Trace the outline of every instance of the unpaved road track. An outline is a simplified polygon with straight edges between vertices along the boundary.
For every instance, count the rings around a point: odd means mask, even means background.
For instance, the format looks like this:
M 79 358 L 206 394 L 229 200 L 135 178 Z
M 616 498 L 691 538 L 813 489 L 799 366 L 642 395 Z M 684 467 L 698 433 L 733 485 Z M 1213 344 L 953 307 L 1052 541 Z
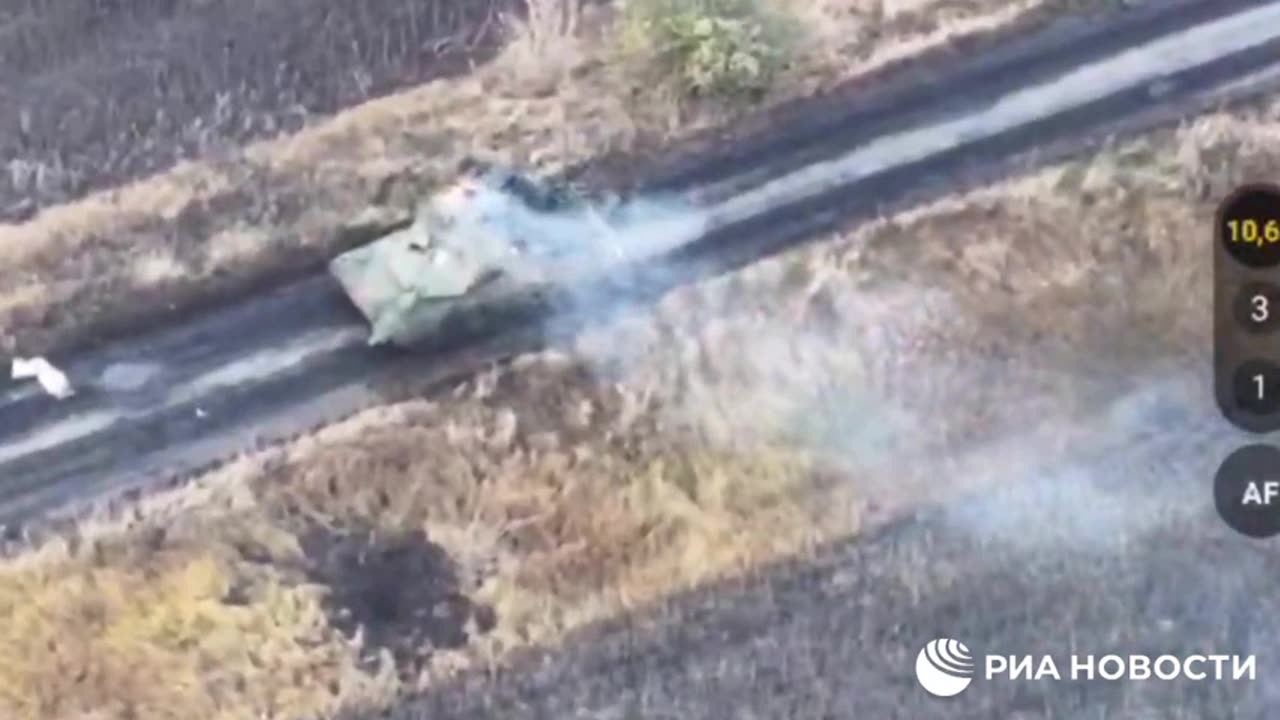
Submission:
M 778 154 L 759 158 L 762 165 L 785 169 L 787 157 L 822 157 L 834 165 L 814 182 L 809 166 L 763 184 L 739 162 L 722 163 L 719 174 L 698 178 L 709 195 L 725 195 L 724 187 L 758 192 L 769 204 L 746 213 L 740 205 L 729 205 L 729 214 L 742 219 L 675 253 L 678 271 L 665 268 L 660 281 L 645 286 L 649 292 L 781 249 L 863 214 L 942 190 L 968 167 L 994 170 L 1024 150 L 1043 150 L 1057 140 L 1069 147 L 1104 133 L 1170 119 L 1200 103 L 1256 92 L 1255 86 L 1220 89 L 1245 73 L 1268 67 L 1280 51 L 1280 2 L 1236 2 L 1158 4 L 1099 35 L 1058 33 L 1044 41 L 1052 52 L 1030 41 L 977 66 L 944 72 L 935 81 L 912 89 L 890 88 L 867 100 L 864 114 L 849 113 L 839 131 L 774 143 Z M 445 348 L 415 357 L 363 348 L 363 326 L 329 280 L 316 277 L 179 327 L 106 348 L 66 363 L 82 393 L 68 402 L 53 403 L 30 387 L 7 387 L 0 396 L 0 518 L 10 523 L 124 486 L 145 484 L 200 467 L 256 442 L 300 432 L 378 400 L 378 381 L 409 370 L 418 383 L 453 375 L 543 341 L 535 322 L 494 325 L 488 338 L 454 337 Z M 1042 97 L 1037 112 L 1028 112 L 1028 102 L 1067 81 L 1074 101 L 1058 106 Z M 528 311 L 516 314 L 518 322 L 538 319 Z M 905 140 L 930 143 L 925 150 Z M 1002 122 L 1012 111 L 1019 122 Z

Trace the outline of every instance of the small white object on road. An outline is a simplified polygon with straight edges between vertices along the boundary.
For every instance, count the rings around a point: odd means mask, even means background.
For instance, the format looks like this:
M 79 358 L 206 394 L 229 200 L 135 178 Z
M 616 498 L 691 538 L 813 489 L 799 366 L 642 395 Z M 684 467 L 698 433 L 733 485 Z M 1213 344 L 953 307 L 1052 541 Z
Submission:
M 63 399 L 72 396 L 75 392 L 65 374 L 42 357 L 34 358 L 14 358 L 12 365 L 12 379 L 19 380 L 35 378 L 47 393 L 58 399 Z

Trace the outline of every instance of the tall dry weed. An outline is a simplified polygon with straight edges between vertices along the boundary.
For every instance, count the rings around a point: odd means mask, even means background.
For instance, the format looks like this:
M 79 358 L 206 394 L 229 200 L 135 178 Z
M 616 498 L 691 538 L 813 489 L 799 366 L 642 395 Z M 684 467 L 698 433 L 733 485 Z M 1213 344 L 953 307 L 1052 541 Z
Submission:
M 525 0 L 523 12 L 505 16 L 509 42 L 501 61 L 510 83 L 509 91 L 536 96 L 548 95 L 555 92 L 563 79 L 584 57 L 578 34 L 583 12 L 581 0 Z

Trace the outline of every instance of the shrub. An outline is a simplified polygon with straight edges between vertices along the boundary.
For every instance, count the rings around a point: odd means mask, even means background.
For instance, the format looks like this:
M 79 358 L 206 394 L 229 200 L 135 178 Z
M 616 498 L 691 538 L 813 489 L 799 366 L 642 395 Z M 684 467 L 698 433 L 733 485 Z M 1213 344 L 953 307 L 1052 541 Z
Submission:
M 675 82 L 682 93 L 694 97 L 736 97 L 758 95 L 769 87 L 779 70 L 785 66 L 794 43 L 794 24 L 764 0 L 628 0 L 623 11 L 623 46 L 628 53 L 655 67 L 665 78 Z

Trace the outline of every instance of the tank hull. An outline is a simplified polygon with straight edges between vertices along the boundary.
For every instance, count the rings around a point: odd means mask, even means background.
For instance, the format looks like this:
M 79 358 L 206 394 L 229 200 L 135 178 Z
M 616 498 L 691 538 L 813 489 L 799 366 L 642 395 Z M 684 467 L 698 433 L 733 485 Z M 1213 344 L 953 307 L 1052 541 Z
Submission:
M 511 172 L 491 169 L 432 196 L 420 207 L 412 224 L 332 259 L 328 269 L 371 326 L 369 343 L 419 347 L 436 339 L 484 332 L 503 321 L 530 320 L 560 304 L 591 302 L 567 290 L 585 280 L 606 276 L 619 268 L 686 241 L 702 230 L 696 214 L 668 203 L 620 203 L 615 200 L 589 201 L 583 196 Z

